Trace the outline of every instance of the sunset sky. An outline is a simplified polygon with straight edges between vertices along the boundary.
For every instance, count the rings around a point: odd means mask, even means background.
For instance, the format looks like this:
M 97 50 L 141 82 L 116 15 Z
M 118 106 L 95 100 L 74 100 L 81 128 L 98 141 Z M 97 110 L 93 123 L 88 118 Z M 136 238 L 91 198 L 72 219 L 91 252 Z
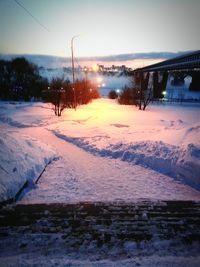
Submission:
M 64 56 L 71 57 L 70 43 L 73 36 L 78 35 L 74 40 L 74 49 L 77 57 L 96 56 L 103 56 L 128 53 L 172 52 L 195 50 L 200 49 L 199 24 L 200 0 L 82 0 L 0 0 L 0 54 L 34 54 Z

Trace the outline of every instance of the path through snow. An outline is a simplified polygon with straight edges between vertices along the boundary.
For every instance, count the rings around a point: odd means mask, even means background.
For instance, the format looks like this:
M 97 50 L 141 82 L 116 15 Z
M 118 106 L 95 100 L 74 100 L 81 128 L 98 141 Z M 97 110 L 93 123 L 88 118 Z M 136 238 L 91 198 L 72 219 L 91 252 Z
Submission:
M 146 168 L 116 159 L 106 158 L 93 155 L 59 138 L 49 131 L 41 127 L 35 127 L 33 128 L 24 128 L 19 130 L 24 134 L 34 137 L 51 146 L 61 156 L 59 160 L 55 161 L 46 168 L 35 188 L 24 195 L 20 201 L 22 203 L 52 203 L 59 202 L 72 203 L 84 201 L 112 201 L 117 200 L 132 201 L 140 198 L 170 200 L 200 200 L 200 192 L 165 175 Z

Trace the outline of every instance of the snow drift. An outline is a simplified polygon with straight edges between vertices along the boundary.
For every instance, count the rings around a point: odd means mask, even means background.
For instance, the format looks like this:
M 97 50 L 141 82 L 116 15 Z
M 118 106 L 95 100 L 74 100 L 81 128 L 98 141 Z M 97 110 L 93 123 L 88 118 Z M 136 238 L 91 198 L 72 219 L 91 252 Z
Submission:
M 113 186 L 115 190 L 115 199 L 120 195 L 126 195 L 128 200 L 132 193 L 137 188 L 137 198 L 144 197 L 144 187 L 146 186 L 145 196 L 152 198 L 162 197 L 164 191 L 170 191 L 169 195 L 165 194 L 165 199 L 169 196 L 174 199 L 177 194 L 176 188 L 181 184 L 186 184 L 200 190 L 200 143 L 199 104 L 192 103 L 166 103 L 150 105 L 145 112 L 139 111 L 137 107 L 118 105 L 116 101 L 107 99 L 98 99 L 86 106 L 80 106 L 76 111 L 65 109 L 60 119 L 54 116 L 50 105 L 43 103 L 16 103 L 0 102 L 0 127 L 5 130 L 1 132 L 0 150 L 1 154 L 0 163 L 1 179 L 1 201 L 13 198 L 27 180 L 35 181 L 48 162 L 52 159 L 53 151 L 64 159 L 48 167 L 50 174 L 43 174 L 44 186 L 40 191 L 40 200 L 44 198 L 44 191 L 49 193 L 49 199 L 52 200 L 52 192 L 55 193 L 55 188 L 59 189 L 64 200 L 74 199 L 79 202 L 82 195 L 86 201 L 90 197 L 96 200 L 98 191 L 100 200 L 104 192 L 113 199 Z M 198 191 L 188 194 L 193 189 L 186 186 L 181 192 L 181 199 L 193 199 L 193 195 L 199 195 Z M 71 155 L 77 151 L 69 142 L 91 153 L 81 153 L 82 159 L 75 155 L 73 164 Z M 102 164 L 101 169 L 95 167 Z M 127 187 L 131 189 L 127 195 Z M 41 141 L 48 146 L 41 145 Z M 151 185 L 154 178 L 154 186 Z M 151 193 L 149 188 L 153 187 Z
M 6 131 L 1 128 L 0 137 L 0 198 L 0 202 L 2 202 L 14 199 L 17 194 L 27 182 L 31 183 L 35 182 L 42 172 L 47 164 L 52 161 L 54 157 L 54 152 L 50 148 L 38 141 L 26 136 L 24 136 L 14 131 Z
M 199 173 L 200 167 L 200 126 L 198 122 L 199 106 L 165 104 L 160 106 L 152 105 L 147 112 L 142 112 L 131 106 L 121 106 L 114 102 L 107 99 L 101 99 L 91 104 L 88 108 L 84 107 L 77 111 L 76 118 L 74 115 L 71 121 L 60 122 L 59 124 L 47 127 L 57 136 L 80 147 L 93 154 L 105 157 L 118 158 L 124 161 L 130 162 L 132 164 L 138 164 L 147 167 L 176 179 L 197 189 L 200 189 L 200 177 Z
M 170 145 L 165 143 L 161 141 L 147 141 L 131 143 L 123 143 L 111 144 L 104 148 L 99 147 L 88 138 L 76 138 L 68 137 L 65 135 L 58 132 L 60 131 L 53 131 L 57 136 L 82 148 L 91 153 L 103 157 L 119 158 L 124 161 L 134 164 L 136 164 L 151 168 L 152 169 L 159 172 L 170 176 L 178 180 L 195 188 L 200 190 L 200 177 L 199 173 L 200 167 L 200 147 L 193 144 L 188 144 L 187 147 L 179 147 L 174 145 Z

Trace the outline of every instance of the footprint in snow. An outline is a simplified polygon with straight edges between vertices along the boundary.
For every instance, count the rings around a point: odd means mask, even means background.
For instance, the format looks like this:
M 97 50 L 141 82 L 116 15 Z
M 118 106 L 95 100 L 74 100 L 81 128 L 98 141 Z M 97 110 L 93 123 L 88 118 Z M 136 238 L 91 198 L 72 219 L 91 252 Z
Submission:
M 110 124 L 110 126 L 113 126 L 118 128 L 129 127 L 131 127 L 129 125 L 119 124 Z

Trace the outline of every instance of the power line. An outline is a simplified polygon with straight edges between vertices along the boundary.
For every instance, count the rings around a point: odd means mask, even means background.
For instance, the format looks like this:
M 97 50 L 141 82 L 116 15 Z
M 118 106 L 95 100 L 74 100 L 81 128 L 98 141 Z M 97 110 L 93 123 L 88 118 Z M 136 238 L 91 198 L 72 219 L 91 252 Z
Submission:
M 48 28 L 46 27 L 41 23 L 40 22 L 33 14 L 32 16 L 32 13 L 22 5 L 19 1 L 15 0 L 13 1 L 17 3 L 17 5 L 18 5 L 26 11 L 26 13 L 30 15 L 42 28 L 49 32 Z

